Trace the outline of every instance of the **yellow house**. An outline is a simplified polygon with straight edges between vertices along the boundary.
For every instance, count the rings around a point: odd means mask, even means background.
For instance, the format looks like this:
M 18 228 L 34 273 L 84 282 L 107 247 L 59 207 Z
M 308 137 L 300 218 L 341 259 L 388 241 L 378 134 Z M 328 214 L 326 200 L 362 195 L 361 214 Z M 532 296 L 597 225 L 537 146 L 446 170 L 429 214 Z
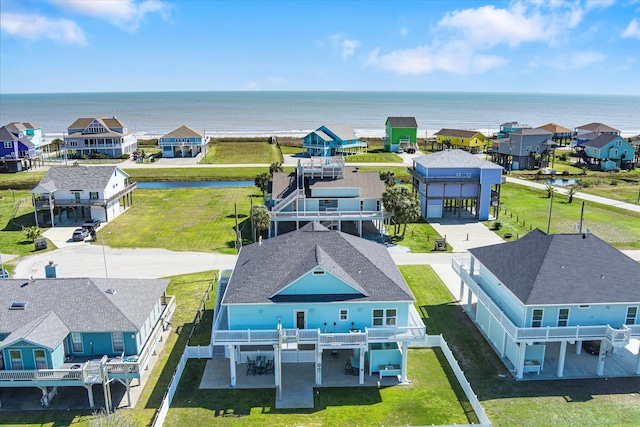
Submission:
M 459 148 L 474 153 L 482 151 L 485 149 L 487 144 L 485 135 L 478 131 L 472 130 L 446 129 L 445 127 L 435 134 L 437 144 L 444 149 L 445 148 Z

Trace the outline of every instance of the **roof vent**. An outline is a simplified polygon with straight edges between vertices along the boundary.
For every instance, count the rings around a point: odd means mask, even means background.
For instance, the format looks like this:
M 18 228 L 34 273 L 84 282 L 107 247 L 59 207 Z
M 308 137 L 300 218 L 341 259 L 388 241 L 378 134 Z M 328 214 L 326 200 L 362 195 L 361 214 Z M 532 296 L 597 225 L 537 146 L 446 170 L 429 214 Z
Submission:
M 12 303 L 9 309 L 12 310 L 24 310 L 26 307 L 28 303 L 29 302 L 12 302 Z
M 106 288 L 106 293 L 111 294 L 112 294 L 112 295 L 116 293 L 116 290 L 113 288 L 108 288 L 107 290 Z

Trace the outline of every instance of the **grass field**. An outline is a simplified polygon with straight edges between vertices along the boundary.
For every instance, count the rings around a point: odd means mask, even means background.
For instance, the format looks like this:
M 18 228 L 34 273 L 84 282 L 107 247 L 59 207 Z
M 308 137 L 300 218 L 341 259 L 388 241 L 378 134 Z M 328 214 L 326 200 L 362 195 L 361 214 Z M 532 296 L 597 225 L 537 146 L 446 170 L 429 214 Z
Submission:
M 269 171 L 268 167 L 238 167 L 206 168 L 141 168 L 123 169 L 131 176 L 131 180 L 143 182 L 148 181 L 227 181 L 249 180 L 253 181 L 256 175 Z M 293 171 L 293 167 L 285 169 Z
M 98 233 L 98 242 L 103 235 L 108 245 L 112 247 L 164 248 L 169 250 L 184 251 L 219 252 L 229 254 L 236 253 L 234 242 L 235 238 L 235 227 L 234 204 L 237 204 L 240 227 L 245 238 L 250 238 L 250 222 L 246 220 L 250 210 L 251 196 L 256 196 L 253 203 L 261 203 L 261 192 L 253 186 L 228 189 L 206 189 L 136 190 L 134 194 L 134 204 L 129 210 L 100 229 Z
M 381 149 L 369 149 L 367 153 L 363 153 L 354 155 L 345 156 L 345 161 L 348 163 L 402 163 L 402 158 L 394 153 L 385 152 Z
M 242 142 L 219 141 L 210 144 L 207 152 L 206 159 L 201 160 L 200 163 L 223 164 L 270 164 L 283 161 L 276 144 L 270 144 L 266 142 Z
M 546 233 L 550 201 L 545 190 L 533 190 L 529 187 L 506 183 L 501 190 L 501 199 L 507 212 L 501 211 L 499 221 L 504 225 L 499 234 L 509 233 L 522 235 L 527 233 L 531 228 L 539 228 Z M 640 214 L 633 212 L 590 202 L 585 202 L 583 225 L 583 231 L 589 228 L 593 234 L 619 249 L 640 249 Z M 576 224 L 580 221 L 581 201 L 575 198 L 571 204 L 568 203 L 568 196 L 558 194 L 554 194 L 554 198 L 551 216 L 550 233 L 571 233 L 576 232 Z M 495 222 L 489 220 L 486 224 L 490 225 Z

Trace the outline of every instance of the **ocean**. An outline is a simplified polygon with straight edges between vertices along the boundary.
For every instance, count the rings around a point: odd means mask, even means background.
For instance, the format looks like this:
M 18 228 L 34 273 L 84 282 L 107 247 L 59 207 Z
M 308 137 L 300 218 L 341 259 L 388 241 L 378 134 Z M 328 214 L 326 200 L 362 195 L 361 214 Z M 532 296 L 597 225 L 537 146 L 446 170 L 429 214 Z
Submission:
M 386 118 L 390 116 L 415 116 L 419 127 L 419 137 L 430 136 L 442 128 L 475 129 L 488 134 L 497 132 L 501 123 L 515 121 L 535 127 L 554 122 L 570 129 L 593 122 L 600 122 L 621 130 L 624 136 L 640 134 L 640 96 L 631 96 L 495 93 L 426 92 L 153 92 L 30 94 L 0 94 L 0 126 L 15 121 L 34 123 L 41 127 L 47 139 L 62 135 L 78 117 L 115 116 L 142 137 L 163 135 L 183 125 L 204 131 L 212 137 L 262 135 L 301 136 L 325 124 L 345 123 L 355 129 L 358 136 L 384 136 Z

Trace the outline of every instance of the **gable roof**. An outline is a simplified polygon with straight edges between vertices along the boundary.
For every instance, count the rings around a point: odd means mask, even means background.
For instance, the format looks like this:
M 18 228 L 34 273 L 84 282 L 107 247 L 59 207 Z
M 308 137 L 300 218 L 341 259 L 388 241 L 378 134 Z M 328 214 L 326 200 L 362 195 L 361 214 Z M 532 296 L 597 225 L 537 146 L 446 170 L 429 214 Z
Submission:
M 538 127 L 539 129 L 543 129 L 553 133 L 555 134 L 560 133 L 569 133 L 573 132 L 569 129 L 554 123 L 549 123 L 549 124 Z
M 614 140 L 618 139 L 622 140 L 626 142 L 627 141 L 617 135 L 612 134 L 608 133 L 604 133 L 590 140 L 585 141 L 580 145 L 587 147 L 602 148 Z
M 346 281 L 356 289 L 362 289 L 362 294 L 339 295 L 331 294 L 301 295 L 297 301 L 341 301 L 346 299 L 377 302 L 388 302 L 395 301 L 410 302 L 415 301 L 412 293 L 387 250 L 383 245 L 344 233 L 330 230 L 316 223 L 310 223 L 298 230 L 242 248 L 223 298 L 221 304 L 267 304 L 285 300 L 272 297 L 291 283 L 295 279 L 305 274 L 316 265 L 320 265 L 328 272 Z M 288 295 L 286 301 L 296 300 L 296 296 Z
M 516 241 L 471 249 L 468 251 L 476 258 L 525 305 L 621 303 L 640 303 L 640 265 L 630 258 L 592 234 L 560 234 L 548 235 L 537 229 Z
M 324 125 L 324 127 L 330 131 L 340 139 L 340 140 L 345 141 L 356 139 L 355 131 L 352 128 L 345 124 L 333 124 L 331 125 Z M 322 131 L 320 126 L 316 131 Z
M 311 189 L 316 188 L 343 188 L 347 187 L 354 188 L 360 188 L 360 198 L 382 198 L 382 195 L 386 189 L 384 183 L 380 178 L 378 172 L 360 172 L 354 167 L 347 167 L 343 177 L 339 178 L 322 178 L 305 179 L 306 196 L 311 198 Z M 274 172 L 271 184 L 271 193 L 274 199 L 284 198 L 297 189 L 296 184 L 296 172 Z
M 61 190 L 102 190 L 106 188 L 111 178 L 117 171 L 126 177 L 130 176 L 116 166 L 106 166 L 82 166 L 60 167 L 51 167 L 47 172 L 38 185 L 32 192 L 40 192 L 39 188 L 43 188 L 50 192 Z
M 417 122 L 415 117 L 388 117 L 387 122 L 391 127 L 396 128 L 418 128 Z
M 478 131 L 470 130 L 450 129 L 444 128 L 433 135 L 442 136 L 448 136 L 466 138 L 472 138 L 476 135 L 479 134 L 483 135 Z
M 540 128 L 534 128 L 536 129 L 528 128 L 522 128 L 512 132 L 508 132 L 511 134 L 518 135 L 548 135 L 552 136 L 553 132 Z
M 494 169 L 503 169 L 503 167 L 491 162 L 484 160 L 473 155 L 464 150 L 458 149 L 454 149 L 450 150 L 445 150 L 431 154 L 421 156 L 413 159 L 415 163 L 427 168 L 454 168 L 452 167 L 467 168 Z
M 30 281 L 23 279 L 2 279 L 2 292 L 0 296 L 0 333 L 16 333 L 26 339 L 39 339 L 51 345 L 46 336 L 53 329 L 58 330 L 61 322 L 68 331 L 77 332 L 97 332 L 136 331 L 140 329 L 164 292 L 169 280 L 127 279 L 54 278 L 56 279 L 37 279 Z M 28 302 L 24 310 L 10 310 L 9 306 L 16 301 Z M 105 291 L 110 288 L 116 291 L 112 294 Z M 48 324 L 50 320 L 55 328 Z
M 72 124 L 67 129 L 84 129 L 88 127 L 94 120 L 98 122 L 102 125 L 109 130 L 112 128 L 122 128 L 126 127 L 116 116 L 112 117 L 102 116 L 104 117 L 86 118 L 79 118 Z
M 165 138 L 188 137 L 197 137 L 201 138 L 204 137 L 204 134 L 189 127 L 185 125 L 182 126 L 163 136 L 161 138 Z
M 23 341 L 39 346 L 43 346 L 51 350 L 55 349 L 66 336 L 71 332 L 57 315 L 51 311 L 32 320 L 10 333 L 8 337 L 0 343 L 0 348 L 6 348 L 18 342 Z
M 611 133 L 619 133 L 620 131 L 607 125 L 600 123 L 595 122 L 577 127 L 576 129 L 585 130 L 593 132 L 604 133 L 602 132 Z

